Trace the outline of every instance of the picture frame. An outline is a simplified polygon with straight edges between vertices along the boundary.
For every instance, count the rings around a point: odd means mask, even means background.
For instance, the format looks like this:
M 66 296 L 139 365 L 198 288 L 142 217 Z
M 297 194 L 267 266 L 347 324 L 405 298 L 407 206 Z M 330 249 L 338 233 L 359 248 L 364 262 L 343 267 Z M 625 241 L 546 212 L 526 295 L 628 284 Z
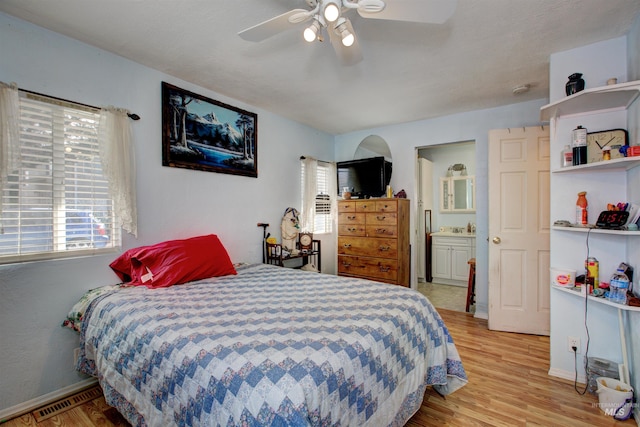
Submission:
M 162 162 L 163 166 L 183 168 L 253 177 L 257 177 L 257 114 L 214 100 L 162 81 L 162 145 L 163 149 Z

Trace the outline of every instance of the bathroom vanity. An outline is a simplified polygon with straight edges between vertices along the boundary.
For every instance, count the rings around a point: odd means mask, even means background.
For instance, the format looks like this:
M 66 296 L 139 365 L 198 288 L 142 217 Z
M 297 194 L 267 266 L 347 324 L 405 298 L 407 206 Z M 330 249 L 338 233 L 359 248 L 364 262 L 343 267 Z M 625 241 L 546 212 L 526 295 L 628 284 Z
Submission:
M 469 269 L 468 260 L 475 257 L 475 234 L 462 231 L 458 228 L 452 228 L 453 231 L 443 231 L 432 233 L 432 274 L 434 283 L 446 284 L 466 287 L 469 273 Z

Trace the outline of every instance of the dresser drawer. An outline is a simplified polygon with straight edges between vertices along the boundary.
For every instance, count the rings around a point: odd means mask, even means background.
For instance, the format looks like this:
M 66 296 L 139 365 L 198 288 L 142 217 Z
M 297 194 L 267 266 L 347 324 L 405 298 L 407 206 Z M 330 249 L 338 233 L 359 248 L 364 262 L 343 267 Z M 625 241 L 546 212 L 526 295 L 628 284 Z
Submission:
M 375 211 L 378 212 L 397 212 L 398 208 L 398 205 L 396 200 L 387 200 L 383 201 L 379 200 L 375 202 Z
M 366 227 L 362 224 L 345 224 L 341 223 L 338 227 L 338 235 L 342 236 L 363 237 L 366 235 Z
M 396 259 L 398 255 L 397 246 L 397 239 L 387 238 L 345 237 L 347 236 L 338 236 L 338 255 L 348 255 L 372 257 L 391 258 Z
M 366 237 L 378 237 L 397 238 L 397 226 L 393 225 L 366 225 Z
M 361 200 L 356 202 L 356 211 L 359 212 L 375 212 L 375 201 L 371 200 Z
M 364 277 L 369 278 L 386 281 L 393 283 L 397 281 L 398 269 L 398 265 L 396 260 L 381 258 L 338 256 L 338 274 L 348 276 Z
M 366 223 L 368 226 L 381 225 L 397 225 L 397 213 L 393 212 L 377 212 L 373 213 L 366 213 Z
M 356 212 L 356 201 L 340 201 L 338 204 L 338 211 L 339 213 L 344 212 Z
M 338 220 L 340 225 L 359 225 L 357 224 L 364 225 L 365 223 L 365 213 L 338 212 Z

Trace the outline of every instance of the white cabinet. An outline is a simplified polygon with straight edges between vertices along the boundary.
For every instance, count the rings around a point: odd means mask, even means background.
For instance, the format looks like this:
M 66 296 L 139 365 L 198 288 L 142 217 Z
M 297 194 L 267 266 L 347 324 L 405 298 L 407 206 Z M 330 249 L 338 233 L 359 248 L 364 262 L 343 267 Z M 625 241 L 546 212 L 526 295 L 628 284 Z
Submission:
M 432 243 L 432 270 L 433 282 L 454 285 L 467 286 L 469 271 L 468 260 L 474 257 L 475 249 L 475 237 L 439 236 L 434 232 Z
M 475 178 L 472 176 L 456 176 L 454 177 L 448 177 L 440 178 L 440 211 L 445 213 L 450 212 L 459 212 L 464 213 L 475 212 Z

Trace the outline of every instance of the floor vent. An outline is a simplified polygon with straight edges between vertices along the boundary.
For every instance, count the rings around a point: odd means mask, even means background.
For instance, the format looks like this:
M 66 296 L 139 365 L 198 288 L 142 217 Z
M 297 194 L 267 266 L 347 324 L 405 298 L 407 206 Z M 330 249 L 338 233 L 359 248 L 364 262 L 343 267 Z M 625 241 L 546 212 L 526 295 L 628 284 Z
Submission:
M 102 395 L 102 391 L 98 385 L 91 388 L 57 401 L 33 411 L 32 414 L 36 421 L 40 422 L 87 402 L 99 397 Z

